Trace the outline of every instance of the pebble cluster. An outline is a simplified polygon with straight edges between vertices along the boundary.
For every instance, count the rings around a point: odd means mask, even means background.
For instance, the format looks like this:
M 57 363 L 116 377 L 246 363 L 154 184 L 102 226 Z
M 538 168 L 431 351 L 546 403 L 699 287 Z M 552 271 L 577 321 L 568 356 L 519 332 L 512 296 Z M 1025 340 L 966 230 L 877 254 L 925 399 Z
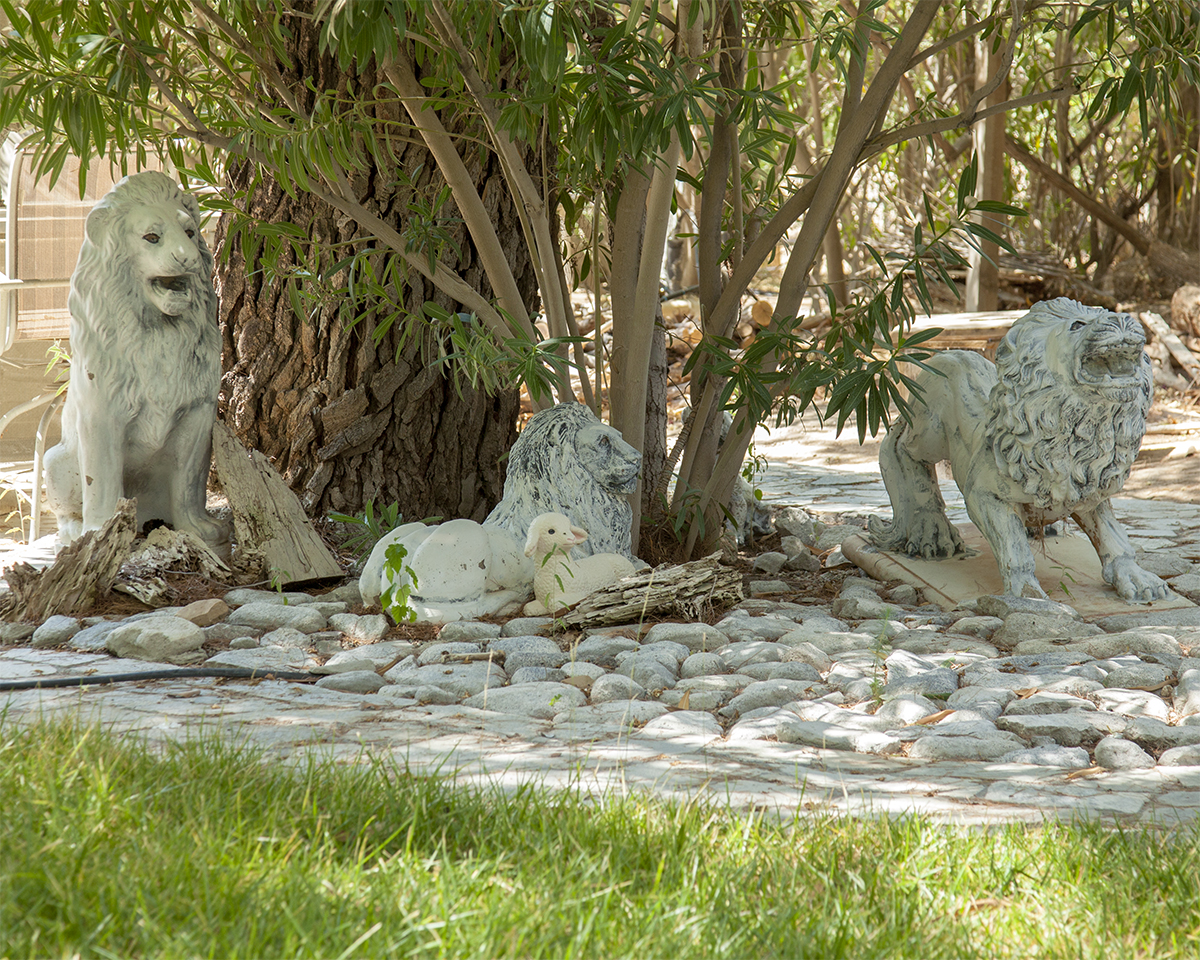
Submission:
M 993 761 L 1111 770 L 1200 765 L 1200 658 L 1188 655 L 1200 638 L 1200 611 L 1139 611 L 1088 624 L 1064 603 L 986 596 L 955 612 L 922 605 L 914 588 L 850 576 L 828 605 L 761 598 L 746 600 L 717 623 L 662 623 L 593 629 L 568 640 L 548 617 L 446 624 L 431 643 L 386 639 L 391 623 L 382 615 L 349 613 L 358 595 L 354 583 L 320 596 L 237 588 L 218 599 L 113 620 L 54 617 L 37 627 L 0 623 L 0 643 L 64 648 L 158 663 L 307 671 L 323 675 L 316 687 L 364 697 L 391 708 L 455 704 L 553 723 L 553 735 L 575 740 L 605 737 L 633 725 L 650 734 L 757 740 L 924 760 Z M 207 658 L 202 647 L 213 640 L 228 641 L 228 648 Z

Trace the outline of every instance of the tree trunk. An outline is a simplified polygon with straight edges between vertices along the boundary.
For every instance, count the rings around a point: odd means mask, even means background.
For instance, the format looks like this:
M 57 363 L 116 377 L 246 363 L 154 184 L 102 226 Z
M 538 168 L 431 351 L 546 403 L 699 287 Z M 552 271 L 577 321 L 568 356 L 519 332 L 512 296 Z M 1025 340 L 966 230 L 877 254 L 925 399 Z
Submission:
M 490 396 L 429 365 L 431 332 L 399 320 L 377 344 L 372 336 L 378 317 L 370 312 L 352 327 L 341 322 L 339 302 L 321 303 L 307 320 L 296 315 L 283 283 L 268 284 L 258 263 L 248 268 L 239 242 L 217 269 L 225 369 L 220 413 L 246 445 L 267 454 L 311 513 L 359 512 L 368 499 L 382 505 L 397 501 L 405 520 L 435 516 L 483 519 L 502 494 L 505 456 L 515 438 L 520 396 L 512 388 Z M 362 234 L 357 225 L 307 193 L 291 197 L 273 181 L 253 182 L 252 170 L 246 164 L 229 170 L 231 191 L 246 191 L 247 211 L 266 222 L 290 221 L 302 227 L 317 244 L 349 244 Z M 416 136 L 395 144 L 397 166 L 416 182 L 412 188 L 383 167 L 349 175 L 359 201 L 402 230 L 409 221 L 408 205 L 415 192 L 431 195 L 443 186 L 435 164 Z M 494 156 L 472 149 L 465 139 L 464 157 L 493 216 L 527 305 L 536 305 L 536 283 L 511 197 Z M 302 20 L 283 68 L 295 81 L 297 96 L 307 95 L 303 78 L 312 77 L 318 89 L 368 88 L 375 83 L 374 64 L 345 75 L 329 57 L 319 55 L 312 23 Z M 490 286 L 464 227 L 453 222 L 448 226 L 461 255 L 451 249 L 442 259 L 470 285 L 490 298 Z M 460 307 L 410 271 L 406 288 L 393 294 L 414 315 L 430 300 L 454 312 Z M 385 102 L 376 107 L 380 120 L 403 121 L 398 104 Z M 444 216 L 458 217 L 451 202 Z M 218 235 L 222 239 L 228 224 L 223 220 Z M 453 134 L 463 126 L 447 121 Z

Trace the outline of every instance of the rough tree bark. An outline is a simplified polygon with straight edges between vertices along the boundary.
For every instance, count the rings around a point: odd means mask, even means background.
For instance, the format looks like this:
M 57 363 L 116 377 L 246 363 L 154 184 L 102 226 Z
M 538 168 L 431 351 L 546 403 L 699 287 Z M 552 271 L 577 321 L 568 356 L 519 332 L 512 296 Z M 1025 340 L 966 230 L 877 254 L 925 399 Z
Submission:
M 398 322 L 377 345 L 372 337 L 376 317 L 369 315 L 349 329 L 339 320 L 339 303 L 322 304 L 308 321 L 297 316 L 282 284 L 268 285 L 257 265 L 247 266 L 239 243 L 217 270 L 225 372 L 220 413 L 246 445 L 266 453 L 312 514 L 360 511 L 369 498 L 381 505 L 397 501 L 406 520 L 435 516 L 483 519 L 502 494 L 505 456 L 515 437 L 520 398 L 514 389 L 487 396 L 427 365 L 418 333 L 395 356 L 401 328 Z M 434 192 L 442 186 L 433 161 L 419 142 L 397 143 L 398 164 L 415 182 L 414 189 L 398 182 L 390 169 L 373 169 L 352 178 L 361 203 L 401 229 L 407 224 L 410 189 Z M 468 140 L 463 154 L 497 226 L 527 306 L 535 306 L 537 287 L 512 200 L 493 155 L 472 149 Z M 292 197 L 270 180 L 254 188 L 245 201 L 251 214 L 270 222 L 290 221 L 305 228 L 318 243 L 345 243 L 359 236 L 357 225 L 310 195 Z M 318 89 L 368 89 L 379 80 L 372 65 L 347 76 L 331 58 L 319 55 L 315 31 L 309 26 L 295 33 L 284 69 L 294 79 L 297 96 L 309 95 L 303 83 L 310 76 Z M 491 289 L 475 250 L 461 224 L 450 225 L 461 255 L 452 266 L 470 286 L 491 297 Z M 413 272 L 401 299 L 414 314 L 429 299 L 453 311 L 459 307 Z M 250 171 L 244 166 L 230 170 L 230 188 L 236 192 L 250 186 Z M 405 120 L 398 103 L 377 106 L 379 118 L 393 123 Z M 446 216 L 458 216 L 448 203 Z

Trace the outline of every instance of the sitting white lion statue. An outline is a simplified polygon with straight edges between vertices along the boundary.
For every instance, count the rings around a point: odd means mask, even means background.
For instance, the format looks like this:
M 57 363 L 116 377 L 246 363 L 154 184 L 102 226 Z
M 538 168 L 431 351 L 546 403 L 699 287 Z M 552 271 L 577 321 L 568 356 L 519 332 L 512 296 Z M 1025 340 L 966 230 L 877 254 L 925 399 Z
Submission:
M 62 441 L 46 455 L 47 501 L 57 517 L 61 542 L 69 542 L 85 531 L 100 529 L 114 514 L 118 498 L 137 498 L 138 524 L 158 520 L 198 536 L 222 555 L 229 556 L 229 528 L 206 514 L 206 489 L 221 367 L 217 301 L 211 278 L 213 258 L 201 234 L 198 203 L 169 177 L 159 172 L 144 172 L 123 178 L 92 209 L 69 292 L 71 377 L 63 413 Z
M 1135 318 L 1062 298 L 1037 304 L 1015 323 L 999 345 L 995 365 L 977 354 L 963 351 L 938 352 L 926 363 L 938 373 L 919 376 L 920 399 L 913 398 L 912 418 L 890 430 L 881 447 L 880 467 L 893 509 L 893 522 L 871 518 L 869 532 L 877 548 L 933 559 L 964 552 L 962 540 L 948 520 L 936 478 L 935 463 L 948 460 L 970 516 L 993 548 L 1007 594 L 1045 599 L 1046 595 L 1035 576 L 1035 560 L 1026 532 L 1071 516 L 1091 540 L 1100 558 L 1103 577 L 1126 602 L 1151 602 L 1171 594 L 1163 580 L 1137 566 L 1133 547 L 1115 517 L 1109 499 L 1123 487 L 1139 449 L 1152 396 L 1152 374 L 1142 329 Z
M 360 575 L 360 594 L 367 605 L 375 602 L 390 585 L 410 587 L 408 604 L 421 621 L 444 622 L 515 610 L 529 597 L 536 567 L 523 551 L 530 525 L 540 514 L 557 513 L 589 531 L 589 539 L 573 547 L 570 556 L 577 558 L 596 553 L 616 553 L 631 559 L 632 508 L 626 495 L 635 490 L 642 457 L 616 430 L 602 423 L 586 405 L 565 402 L 536 414 L 523 430 L 509 454 L 503 498 L 482 524 L 462 519 L 431 526 L 413 522 L 397 528 L 378 542 Z M 399 541 L 407 552 L 401 577 L 395 583 L 385 567 L 386 548 Z

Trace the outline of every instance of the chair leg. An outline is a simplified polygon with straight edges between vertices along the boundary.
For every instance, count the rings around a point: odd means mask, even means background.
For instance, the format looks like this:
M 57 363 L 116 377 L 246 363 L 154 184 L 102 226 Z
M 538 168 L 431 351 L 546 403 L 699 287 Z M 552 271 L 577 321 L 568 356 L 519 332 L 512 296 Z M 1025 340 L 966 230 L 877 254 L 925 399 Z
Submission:
M 35 438 L 30 534 L 29 543 L 35 542 L 40 535 L 42 504 L 42 478 L 46 436 L 50 421 L 61 405 L 64 399 L 64 394 L 59 394 L 51 402 L 40 419 Z

